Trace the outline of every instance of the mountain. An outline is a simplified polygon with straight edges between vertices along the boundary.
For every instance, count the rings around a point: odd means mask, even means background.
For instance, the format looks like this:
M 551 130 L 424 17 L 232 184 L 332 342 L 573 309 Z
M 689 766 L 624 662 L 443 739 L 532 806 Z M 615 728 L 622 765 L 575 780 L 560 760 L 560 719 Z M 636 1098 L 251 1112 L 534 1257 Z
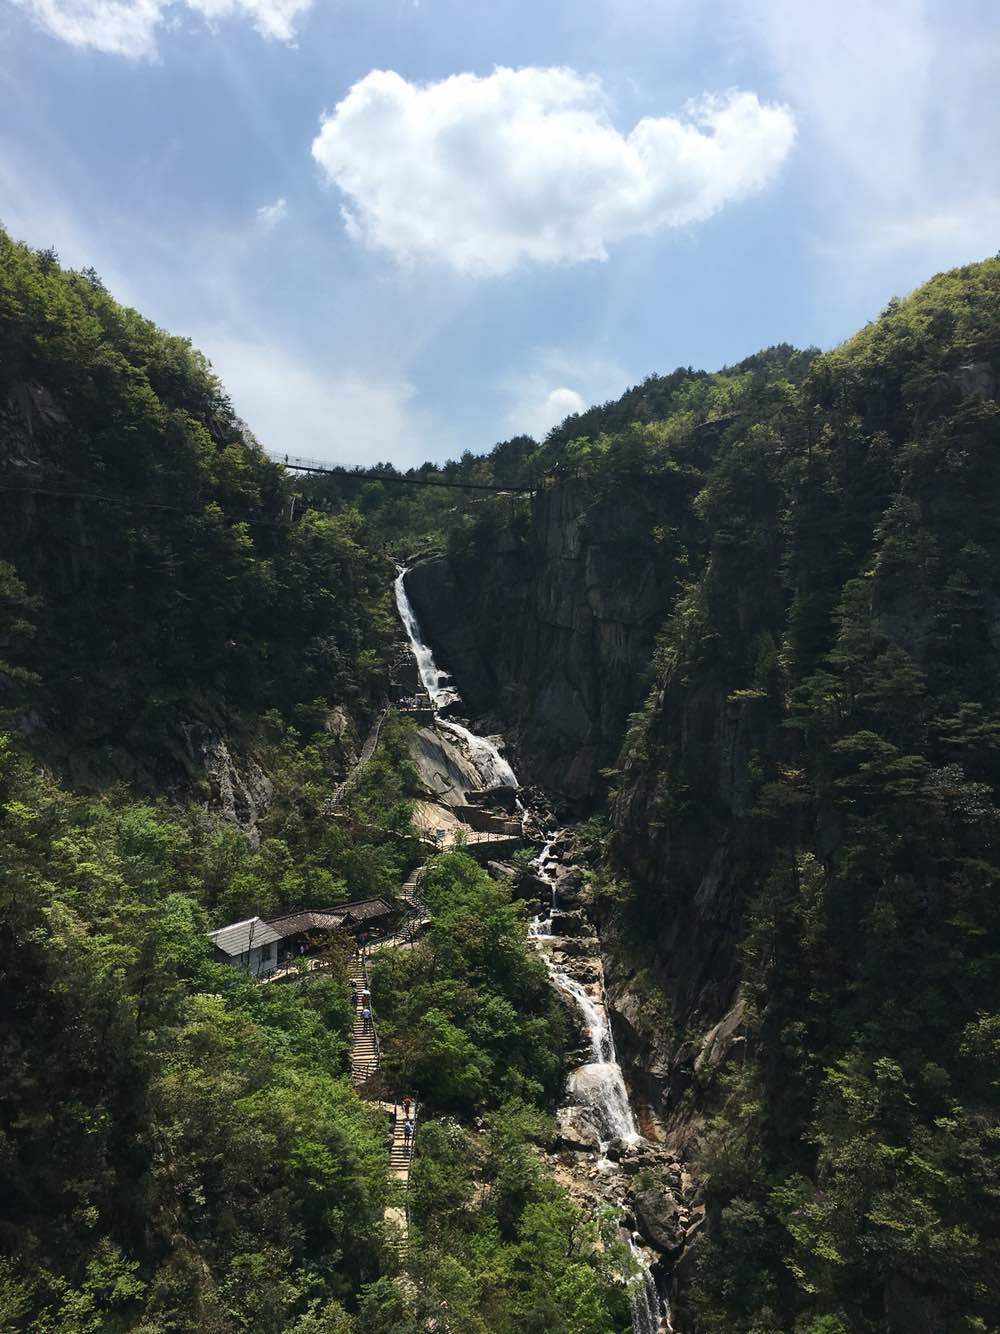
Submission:
M 714 374 L 679 367 L 564 423 L 540 443 L 522 436 L 439 467 L 295 480 L 265 457 L 200 353 L 115 302 L 99 280 L 0 235 L 0 1038 L 6 1078 L 0 1094 L 0 1323 L 15 1330 L 416 1334 L 449 1319 L 457 1330 L 614 1334 L 629 1323 L 635 1266 L 611 1219 L 584 1214 L 564 1187 L 598 1169 L 556 1113 L 569 1067 L 589 1045 L 526 939 L 527 904 L 548 894 L 526 849 L 488 873 L 460 848 L 429 860 L 413 815 L 429 802 L 437 751 L 392 704 L 415 687 L 391 598 L 397 559 L 425 637 L 463 696 L 469 723 L 506 734 L 532 829 L 558 818 L 565 956 L 604 978 L 616 1045 L 643 1131 L 661 1144 L 635 1163 L 634 1214 L 659 1250 L 676 1329 L 704 1334 L 965 1334 L 1000 1327 L 998 1179 L 1000 657 L 1000 260 L 940 274 L 830 353 L 776 346 Z M 397 908 L 423 866 L 425 936 L 372 964 L 385 1087 L 366 1102 L 350 1082 L 352 951 L 329 950 L 320 980 L 261 986 L 213 955 L 210 928 L 379 896 Z M 407 1252 L 395 1246 L 383 1095 L 415 1085 L 421 1101 Z M 503 488 L 479 493 L 408 484 L 437 479 Z M 587 922 L 599 927 L 601 959 L 584 958 Z
M 973 1330 L 998 1323 L 996 1130 L 997 858 L 1000 721 L 996 709 L 1000 639 L 1000 262 L 994 260 L 939 275 L 830 354 L 801 356 L 783 348 L 732 371 L 683 381 L 659 416 L 573 438 L 572 423 L 538 450 L 547 457 L 531 502 L 496 502 L 413 575 L 413 594 L 459 687 L 510 728 L 524 767 L 577 811 L 607 811 L 606 857 L 591 886 L 601 918 L 618 1035 L 634 1083 L 672 1141 L 697 1161 L 706 1182 L 707 1222 L 678 1265 L 681 1316 L 702 1330 Z
M 458 846 L 426 869 L 416 907 L 414 874 L 429 857 L 412 817 L 428 792 L 415 762 L 415 726 L 386 705 L 409 688 L 384 531 L 406 533 L 389 485 L 363 478 L 332 483 L 314 501 L 259 450 L 200 353 L 115 302 L 92 272 L 75 273 L 0 234 L 0 1054 L 0 1327 L 37 1334 L 140 1331 L 144 1334 L 416 1334 L 447 1309 L 462 1329 L 611 1332 L 628 1322 L 627 1250 L 567 1197 L 546 1160 L 571 1037 L 569 1022 L 529 944 L 509 876 L 494 879 Z M 418 1090 L 418 1157 L 407 1156 L 393 1095 Z M 359 1064 L 355 982 L 371 986 L 378 1036 L 362 1035 L 370 1061 Z M 367 920 L 377 921 L 403 953 L 362 957 Z M 269 966 L 290 938 L 277 982 L 256 981 L 250 963 L 266 942 Z M 448 512 L 426 498 L 409 501 L 413 534 Z M 243 938 L 247 963 L 213 944 Z

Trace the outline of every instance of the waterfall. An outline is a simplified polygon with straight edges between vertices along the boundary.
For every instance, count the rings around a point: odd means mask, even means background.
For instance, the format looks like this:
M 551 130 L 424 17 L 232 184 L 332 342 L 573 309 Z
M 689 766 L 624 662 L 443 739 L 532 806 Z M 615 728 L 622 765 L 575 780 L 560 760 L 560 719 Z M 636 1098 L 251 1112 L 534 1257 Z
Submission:
M 651 1271 L 637 1247 L 630 1240 L 629 1245 L 632 1256 L 639 1268 L 639 1272 L 629 1282 L 629 1297 L 633 1334 L 656 1334 L 663 1329 L 660 1312 L 663 1306 Z M 666 1329 L 672 1330 L 668 1315 Z
M 621 1068 L 617 1059 L 612 1029 L 604 998 L 595 999 L 580 982 L 570 976 L 546 955 L 546 960 L 553 985 L 576 1005 L 580 1012 L 590 1041 L 590 1061 L 574 1070 L 569 1079 L 569 1090 L 592 1109 L 602 1141 L 602 1153 L 612 1139 L 619 1138 L 632 1145 L 641 1138 L 629 1100 Z M 533 934 L 541 937 L 549 933 L 541 930 L 543 925 L 551 929 L 551 914 L 557 907 L 555 884 L 544 863 L 549 844 L 535 861 L 539 877 L 551 887 L 551 910 L 549 920 L 535 918 Z
M 419 624 L 404 585 L 405 567 L 399 571 L 394 584 L 395 599 L 400 618 L 406 631 L 422 684 L 430 699 L 435 712 L 460 700 L 460 696 L 452 684 L 450 676 L 438 668 L 430 648 L 423 640 Z M 453 720 L 437 717 L 437 725 L 451 733 L 468 756 L 486 788 L 498 786 L 518 787 L 514 772 L 495 744 L 488 739 L 477 735 Z
M 478 736 L 453 720 L 438 718 L 437 725 L 455 735 L 464 746 L 473 764 L 483 781 L 485 787 L 508 786 L 517 788 L 518 784 L 512 768 L 489 739 Z
M 434 709 L 438 710 L 459 699 L 458 693 L 450 683 L 450 678 L 438 669 L 431 650 L 422 639 L 420 627 L 404 587 L 405 568 L 401 568 L 394 584 L 395 600 L 400 617 L 407 634 L 423 687 L 427 692 Z
M 544 955 L 553 985 L 578 1007 L 589 1035 L 591 1060 L 571 1073 L 568 1086 L 579 1101 L 587 1103 L 600 1131 L 602 1164 L 610 1166 L 605 1153 L 611 1140 L 618 1138 L 632 1145 L 641 1138 L 629 1101 L 620 1065 L 617 1061 L 613 1036 L 602 989 L 600 999 L 595 999 L 585 987 Z M 396 605 L 416 662 L 420 679 L 435 711 L 437 727 L 450 732 L 469 757 L 486 787 L 519 785 L 513 771 L 494 743 L 450 719 L 440 718 L 440 710 L 461 699 L 449 676 L 438 668 L 431 649 L 423 640 L 419 623 L 404 586 L 405 568 L 400 568 L 394 586 Z M 629 1247 L 641 1271 L 628 1281 L 633 1334 L 656 1334 L 661 1328 L 661 1302 L 652 1274 L 638 1248 L 630 1240 Z M 552 919 L 558 905 L 556 883 L 547 869 L 553 839 L 548 840 L 535 862 L 539 877 L 550 887 L 549 918 L 536 917 L 528 931 L 534 938 L 543 939 L 551 934 Z

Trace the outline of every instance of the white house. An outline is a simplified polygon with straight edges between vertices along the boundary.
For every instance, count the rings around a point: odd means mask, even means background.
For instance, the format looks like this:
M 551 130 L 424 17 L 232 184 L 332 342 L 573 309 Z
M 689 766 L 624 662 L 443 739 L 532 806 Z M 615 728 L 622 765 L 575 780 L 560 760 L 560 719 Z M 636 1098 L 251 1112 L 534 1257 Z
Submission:
M 209 933 L 219 958 L 248 972 L 251 976 L 260 977 L 274 972 L 277 967 L 277 946 L 282 936 L 259 917 L 253 917 L 244 921 L 232 924 Z

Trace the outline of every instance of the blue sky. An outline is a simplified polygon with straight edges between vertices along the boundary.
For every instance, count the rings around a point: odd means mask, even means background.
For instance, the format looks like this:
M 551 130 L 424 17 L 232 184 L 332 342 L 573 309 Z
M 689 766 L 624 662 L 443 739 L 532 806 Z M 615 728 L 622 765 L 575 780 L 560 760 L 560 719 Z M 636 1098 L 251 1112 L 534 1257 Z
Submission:
M 1000 13 L 994 0 L 713 0 L 712 4 L 643 0 L 463 0 L 6 0 L 0 9 L 0 218 L 13 234 L 78 266 L 93 264 L 116 295 L 172 331 L 189 336 L 210 356 L 240 412 L 268 448 L 351 462 L 390 458 L 403 465 L 480 449 L 521 430 L 540 435 L 573 407 L 613 397 L 647 374 L 689 364 L 712 369 L 779 340 L 830 347 L 935 271 L 1000 250 Z

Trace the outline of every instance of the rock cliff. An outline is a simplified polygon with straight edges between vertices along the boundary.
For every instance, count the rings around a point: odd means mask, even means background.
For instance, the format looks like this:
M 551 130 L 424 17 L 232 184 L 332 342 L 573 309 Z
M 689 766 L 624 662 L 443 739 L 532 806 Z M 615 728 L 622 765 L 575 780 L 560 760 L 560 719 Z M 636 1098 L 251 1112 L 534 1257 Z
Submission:
M 499 523 L 491 532 L 490 547 L 418 561 L 406 577 L 407 591 L 437 657 L 452 673 L 465 702 L 474 713 L 493 713 L 504 724 L 523 770 L 550 791 L 577 803 L 594 797 L 601 787 L 600 770 L 614 760 L 628 715 L 641 702 L 656 634 L 677 585 L 677 543 L 664 541 L 664 531 L 684 522 L 689 482 L 669 476 L 638 489 L 623 483 L 600 487 L 579 481 L 540 490 L 533 498 L 527 521 Z

